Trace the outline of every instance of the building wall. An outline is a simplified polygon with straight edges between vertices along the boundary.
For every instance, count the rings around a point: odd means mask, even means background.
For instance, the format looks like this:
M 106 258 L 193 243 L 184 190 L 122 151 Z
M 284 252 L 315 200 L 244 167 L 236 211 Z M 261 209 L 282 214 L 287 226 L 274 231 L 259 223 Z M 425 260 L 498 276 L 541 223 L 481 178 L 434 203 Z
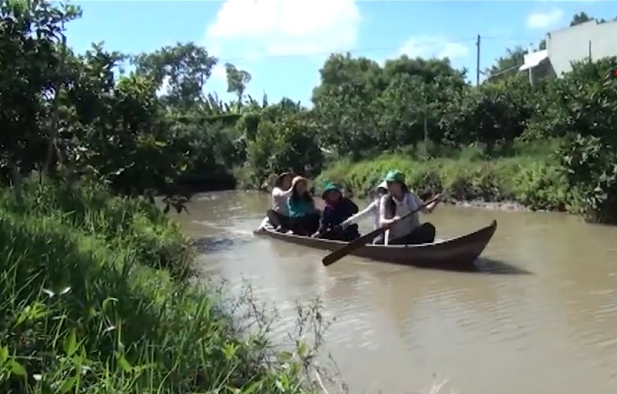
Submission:
M 554 69 L 549 61 L 545 61 L 536 67 L 535 67 L 530 70 L 531 72 L 529 78 L 532 85 L 542 80 L 552 79 L 556 77 Z
M 583 60 L 587 58 L 591 55 L 591 59 L 595 61 L 604 57 L 617 56 L 617 21 L 599 24 L 593 20 L 579 25 L 556 31 L 549 33 L 547 39 L 547 47 L 549 59 L 557 75 L 571 71 L 571 62 Z

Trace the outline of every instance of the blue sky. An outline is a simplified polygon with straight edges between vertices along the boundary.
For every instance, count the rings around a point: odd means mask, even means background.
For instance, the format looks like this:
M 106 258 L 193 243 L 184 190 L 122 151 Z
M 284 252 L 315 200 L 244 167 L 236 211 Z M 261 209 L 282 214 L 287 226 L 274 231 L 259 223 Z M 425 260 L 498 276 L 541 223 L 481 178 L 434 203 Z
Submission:
M 357 56 L 364 56 L 380 61 L 405 53 L 411 56 L 434 57 L 449 56 L 456 68 L 469 68 L 469 77 L 475 80 L 476 58 L 476 35 L 482 35 L 481 69 L 487 68 L 509 47 L 537 43 L 548 31 L 567 26 L 573 14 L 582 11 L 599 18 L 614 18 L 617 14 L 617 3 L 613 1 L 432 1 L 276 0 L 177 1 L 90 1 L 73 2 L 83 8 L 83 18 L 67 25 L 68 43 L 79 52 L 89 49 L 90 43 L 104 41 L 106 48 L 127 53 L 151 51 L 176 42 L 194 41 L 204 46 L 220 59 L 221 66 L 228 61 L 251 73 L 253 78 L 247 92 L 259 99 L 265 91 L 272 102 L 285 96 L 308 103 L 312 89 L 319 81 L 318 71 L 328 54 L 334 51 L 348 51 Z M 221 98 L 228 98 L 223 68 L 218 66 L 206 89 L 217 92 Z

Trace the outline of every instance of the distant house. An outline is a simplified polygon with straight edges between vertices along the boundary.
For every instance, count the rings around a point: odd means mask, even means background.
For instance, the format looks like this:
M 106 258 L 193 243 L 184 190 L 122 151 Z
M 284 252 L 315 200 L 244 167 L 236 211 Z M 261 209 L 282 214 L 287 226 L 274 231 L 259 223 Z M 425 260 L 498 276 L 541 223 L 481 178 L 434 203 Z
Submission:
M 518 70 L 523 71 L 528 70 L 531 82 L 538 78 L 553 76 L 559 76 L 570 71 L 572 62 L 587 59 L 596 60 L 606 57 L 617 56 L 617 21 L 606 22 L 602 23 L 593 20 L 580 24 L 548 33 L 546 39 L 546 49 L 534 52 L 530 50 L 528 54 L 524 56 L 524 63 Z

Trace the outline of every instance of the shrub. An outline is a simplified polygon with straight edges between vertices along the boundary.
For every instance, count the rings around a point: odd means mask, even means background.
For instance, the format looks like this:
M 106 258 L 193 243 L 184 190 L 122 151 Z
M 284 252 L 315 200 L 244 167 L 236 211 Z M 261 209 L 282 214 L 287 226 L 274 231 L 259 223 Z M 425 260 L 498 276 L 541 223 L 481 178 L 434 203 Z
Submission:
M 0 206 L 17 214 L 25 215 L 34 213 L 46 216 L 53 215 L 58 217 L 61 222 L 89 234 L 103 239 L 120 247 L 130 244 L 139 262 L 157 268 L 168 268 L 177 276 L 186 276 L 189 272 L 189 264 L 193 256 L 190 246 L 190 239 L 182 233 L 178 225 L 174 223 L 158 208 L 146 199 L 121 197 L 112 196 L 106 188 L 86 180 L 76 186 L 63 183 L 39 182 L 30 180 L 23 185 L 23 195 L 19 200 L 12 189 L 0 189 Z
M 22 204 L 13 198 L 14 190 L 4 190 L 0 214 L 0 309 L 3 318 L 0 324 L 0 393 L 147 393 L 207 392 L 266 393 L 277 391 L 299 393 L 312 389 L 303 375 L 313 356 L 312 349 L 300 340 L 292 354 L 274 351 L 266 336 L 268 326 L 262 324 L 248 333 L 238 323 L 237 316 L 212 288 L 202 289 L 172 280 L 168 272 L 145 265 L 152 256 L 164 256 L 174 250 L 185 250 L 185 239 L 177 237 L 177 228 L 141 201 L 104 197 L 105 190 L 85 187 L 71 194 L 55 189 L 52 184 L 28 184 L 24 191 Z M 252 322 L 261 323 L 260 316 L 248 315 Z M 241 302 L 249 302 L 251 297 L 244 297 Z
M 479 200 L 489 202 L 511 201 L 520 203 L 532 209 L 566 210 L 566 196 L 564 183 L 556 162 L 547 155 L 518 155 L 490 160 L 482 160 L 475 154 L 470 156 L 466 153 L 461 152 L 461 158 L 429 158 L 421 161 L 413 158 L 400 155 L 381 156 L 372 160 L 355 163 L 342 162 L 321 174 L 317 181 L 322 182 L 326 179 L 334 179 L 355 191 L 360 195 L 365 195 L 380 182 L 387 171 L 397 169 L 404 173 L 409 187 L 425 198 L 437 192 L 442 193 L 446 200 L 455 201 Z

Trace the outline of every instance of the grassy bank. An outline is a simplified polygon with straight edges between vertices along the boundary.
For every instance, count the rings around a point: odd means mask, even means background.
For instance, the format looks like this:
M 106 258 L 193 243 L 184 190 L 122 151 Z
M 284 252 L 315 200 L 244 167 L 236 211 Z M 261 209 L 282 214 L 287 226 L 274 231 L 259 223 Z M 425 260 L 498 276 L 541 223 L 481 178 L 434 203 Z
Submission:
M 359 162 L 342 161 L 336 162 L 320 175 L 316 182 L 319 186 L 327 180 L 339 182 L 350 188 L 355 195 L 363 196 L 378 184 L 388 170 L 399 169 L 405 173 L 410 187 L 425 196 L 437 192 L 442 192 L 448 201 L 516 202 L 534 210 L 569 210 L 566 201 L 566 189 L 559 173 L 554 159 L 550 154 L 555 150 L 549 142 L 543 146 L 530 147 L 524 146 L 510 149 L 491 158 L 482 149 L 470 148 L 454 153 L 430 153 L 423 147 L 418 147 L 407 152 L 394 155 L 386 155 Z
M 13 189 L 0 190 L 0 309 L 0 393 L 179 393 L 198 392 L 263 393 L 276 391 L 298 393 L 309 389 L 303 380 L 302 362 L 309 356 L 306 347 L 300 345 L 295 353 L 277 353 L 272 350 L 262 331 L 244 333 L 213 291 L 200 290 L 173 277 L 186 275 L 192 256 L 189 239 L 157 209 L 145 201 L 113 197 L 100 187 L 85 184 L 77 188 L 28 182 L 18 196 Z

